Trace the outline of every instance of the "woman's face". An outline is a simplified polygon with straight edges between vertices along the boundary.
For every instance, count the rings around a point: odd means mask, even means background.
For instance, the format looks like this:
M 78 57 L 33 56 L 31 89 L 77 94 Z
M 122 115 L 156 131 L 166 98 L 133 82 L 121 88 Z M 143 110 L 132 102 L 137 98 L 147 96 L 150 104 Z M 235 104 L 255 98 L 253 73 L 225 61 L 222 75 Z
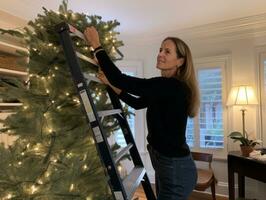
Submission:
M 170 70 L 175 72 L 176 74 L 177 69 L 180 65 L 181 64 L 182 66 L 181 59 L 179 58 L 177 58 L 176 48 L 175 43 L 171 40 L 166 40 L 164 41 L 163 41 L 160 48 L 159 53 L 157 57 L 157 63 L 156 67 L 161 70 Z

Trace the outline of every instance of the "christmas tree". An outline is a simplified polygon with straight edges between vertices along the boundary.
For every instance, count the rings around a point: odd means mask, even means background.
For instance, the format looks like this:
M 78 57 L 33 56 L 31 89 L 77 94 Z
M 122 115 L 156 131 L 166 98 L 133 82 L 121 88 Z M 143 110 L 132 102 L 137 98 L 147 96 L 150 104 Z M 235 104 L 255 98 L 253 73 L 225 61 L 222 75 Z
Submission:
M 112 59 L 116 58 L 115 50 L 124 44 L 116 38 L 118 32 L 113 30 L 120 24 L 115 20 L 105 22 L 98 16 L 75 13 L 67 8 L 67 1 L 63 1 L 57 12 L 43 8 L 44 14 L 39 14 L 34 21 L 30 21 L 23 31 L 1 30 L 1 32 L 22 38 L 29 52 L 17 52 L 22 56 L 26 56 L 28 60 L 26 65 L 30 78 L 25 82 L 10 78 L 1 78 L 1 84 L 8 90 L 4 95 L 8 98 L 16 98 L 24 105 L 17 108 L 16 112 L 3 121 L 4 127 L 0 132 L 17 137 L 16 141 L 7 148 L 0 144 L 0 199 L 68 199 L 103 200 L 112 199 L 111 194 L 92 136 L 92 132 L 86 120 L 83 112 L 60 44 L 58 35 L 54 26 L 64 21 L 72 25 L 82 32 L 88 26 L 94 25 L 100 33 L 102 46 L 106 49 Z M 100 109 L 105 110 L 111 106 L 103 86 L 93 85 L 96 106 Z M 90 56 L 89 49 L 86 42 L 74 37 L 74 43 L 76 50 L 85 55 Z M 108 133 L 114 132 L 117 128 L 115 120 L 107 118 L 104 123 Z M 83 72 L 92 74 L 98 73 L 91 69 L 88 64 L 80 61 Z M 117 149 L 118 145 L 114 145 L 113 150 Z

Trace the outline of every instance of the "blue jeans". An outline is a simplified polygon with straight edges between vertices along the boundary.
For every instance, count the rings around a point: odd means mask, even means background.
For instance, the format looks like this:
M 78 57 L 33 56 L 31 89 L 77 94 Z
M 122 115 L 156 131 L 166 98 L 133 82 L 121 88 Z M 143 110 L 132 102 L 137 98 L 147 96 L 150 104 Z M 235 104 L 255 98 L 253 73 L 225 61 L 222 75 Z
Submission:
M 156 188 L 157 200 L 187 200 L 189 196 L 193 190 L 196 184 L 197 178 L 197 172 L 195 163 L 191 155 L 186 156 L 184 157 L 172 158 L 164 156 L 155 150 L 149 145 L 147 145 L 147 149 L 148 149 L 153 167 L 155 171 L 155 180 Z

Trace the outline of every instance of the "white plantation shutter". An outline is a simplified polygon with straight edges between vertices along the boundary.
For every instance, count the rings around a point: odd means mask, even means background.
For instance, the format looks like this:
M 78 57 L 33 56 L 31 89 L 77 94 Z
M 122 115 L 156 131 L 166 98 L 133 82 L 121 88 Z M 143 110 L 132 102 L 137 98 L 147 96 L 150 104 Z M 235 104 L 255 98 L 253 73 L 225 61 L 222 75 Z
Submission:
M 261 80 L 260 87 L 260 93 L 261 93 L 260 97 L 261 107 L 260 106 L 261 112 L 261 135 L 262 133 L 261 137 L 262 141 L 265 137 L 266 139 L 266 53 L 263 53 L 261 56 L 260 72 L 260 76 L 259 74 Z
M 218 67 L 216 68 L 202 69 L 198 70 L 198 78 L 200 93 L 200 101 L 201 99 L 199 118 L 199 139 L 201 148 L 224 148 L 223 119 L 222 96 L 222 69 Z
M 200 95 L 200 107 L 198 115 L 192 119 L 188 118 L 186 133 L 186 141 L 189 146 L 195 151 L 201 151 L 208 152 L 211 148 L 213 153 L 217 156 L 221 156 L 222 157 L 226 155 L 226 148 L 225 148 L 227 140 L 224 135 L 227 131 L 227 124 L 224 123 L 227 121 L 227 112 L 224 108 L 224 104 L 226 91 L 226 79 L 225 74 L 229 73 L 227 70 L 230 65 L 230 56 L 224 55 L 226 56 L 217 56 L 198 59 L 197 58 L 195 66 L 197 79 L 199 87 Z
M 192 118 L 188 118 L 186 130 L 186 141 L 189 146 L 192 147 L 194 146 L 194 127 L 193 120 Z

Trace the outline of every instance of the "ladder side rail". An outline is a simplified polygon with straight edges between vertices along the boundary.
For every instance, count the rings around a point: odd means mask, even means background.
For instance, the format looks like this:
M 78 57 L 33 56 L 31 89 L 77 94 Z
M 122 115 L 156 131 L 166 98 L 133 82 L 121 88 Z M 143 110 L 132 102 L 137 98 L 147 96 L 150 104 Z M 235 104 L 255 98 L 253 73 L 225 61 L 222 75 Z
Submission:
M 56 29 L 59 34 L 61 43 L 66 57 L 67 62 L 70 68 L 71 74 L 72 72 L 72 77 L 77 88 L 84 112 L 87 113 L 86 118 L 94 132 L 93 137 L 95 141 L 96 147 L 101 159 L 105 166 L 108 174 L 110 178 L 109 183 L 114 196 L 116 199 L 121 200 L 127 199 L 125 191 L 120 178 L 118 175 L 119 174 L 116 168 L 115 164 L 112 159 L 111 151 L 105 134 L 102 134 L 104 129 L 99 122 L 99 118 L 98 118 L 96 109 L 94 105 L 93 100 L 90 94 L 89 90 L 87 90 L 86 83 L 83 76 L 79 66 L 79 62 L 75 53 L 71 39 L 69 33 L 69 27 L 67 23 L 62 23 L 57 25 Z M 88 95 L 86 95 L 89 100 L 90 105 L 93 111 L 96 121 L 91 122 L 89 118 L 81 95 L 82 92 Z M 99 134 L 101 135 L 99 140 Z M 96 131 L 96 136 L 95 134 Z
M 141 158 L 139 153 L 137 149 L 136 143 L 127 120 L 125 115 L 122 111 L 121 115 L 116 115 L 120 125 L 127 144 L 131 143 L 134 145 L 133 146 L 130 150 L 130 154 L 132 158 L 132 160 L 135 166 L 139 166 L 144 167 L 144 165 Z M 145 193 L 147 198 L 147 200 L 156 200 L 155 194 L 154 193 L 149 179 L 147 174 L 146 172 L 141 182 Z M 119 109 L 123 110 L 122 105 L 119 99 L 112 89 L 109 86 L 107 89 L 112 103 L 115 109 Z M 118 117 L 121 116 L 122 114 L 122 117 Z
M 126 117 L 124 113 L 123 112 L 121 113 L 122 117 L 118 117 L 120 116 L 118 115 L 115 116 L 117 120 L 118 120 L 122 130 L 124 136 L 127 144 L 132 143 L 133 145 L 133 146 L 130 150 L 131 156 L 134 164 L 140 166 L 144 166 L 142 162 L 141 158 L 138 152 L 134 137 L 130 129 L 130 127 L 126 119 Z M 123 110 L 122 106 L 120 101 L 114 93 L 111 88 L 109 88 L 107 89 L 112 103 L 114 106 L 114 108 Z

